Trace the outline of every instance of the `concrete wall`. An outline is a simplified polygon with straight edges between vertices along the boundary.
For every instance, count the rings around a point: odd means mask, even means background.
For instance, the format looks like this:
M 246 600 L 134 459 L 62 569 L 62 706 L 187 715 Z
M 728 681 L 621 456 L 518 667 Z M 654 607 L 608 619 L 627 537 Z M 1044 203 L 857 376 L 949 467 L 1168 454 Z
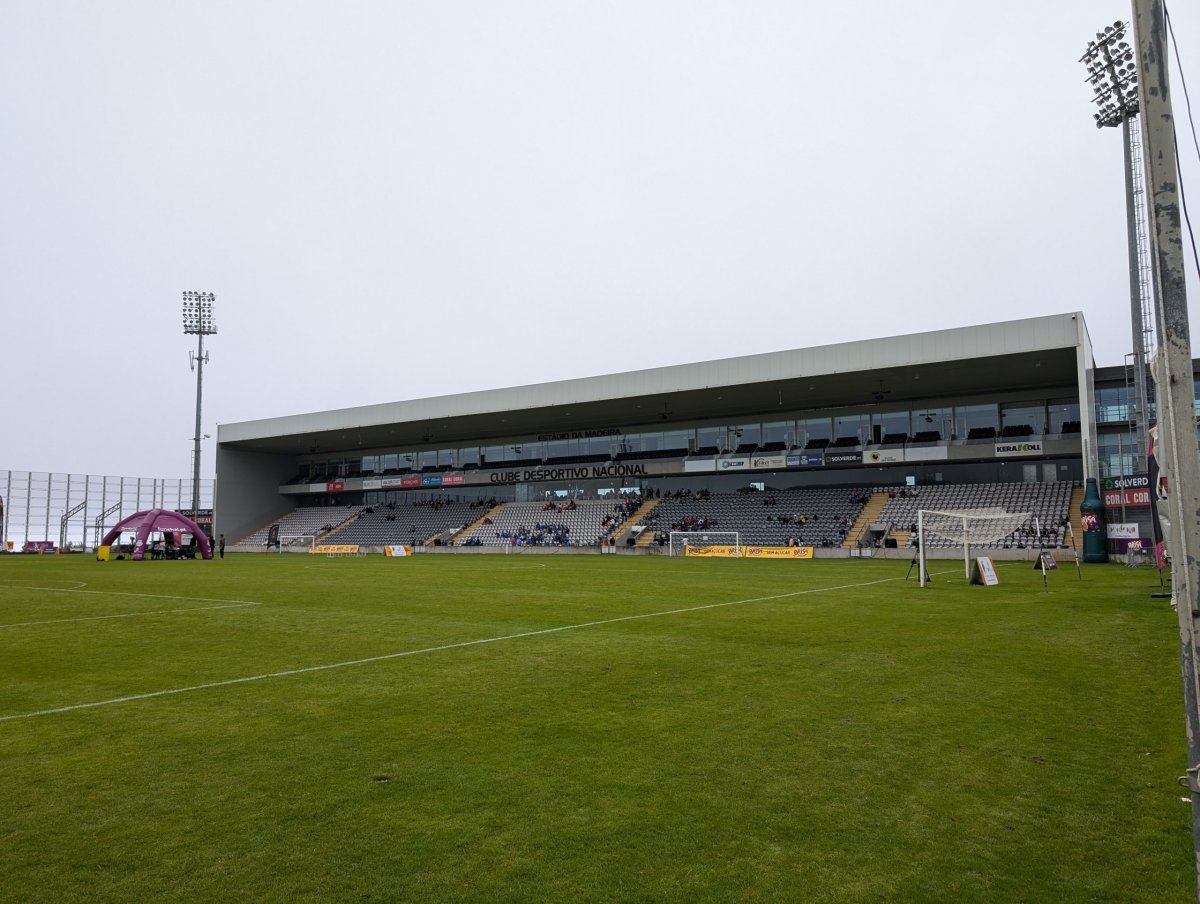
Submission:
M 295 459 L 291 456 L 273 455 L 236 450 L 218 446 L 216 456 L 217 481 L 214 503 L 214 537 L 224 533 L 229 544 L 293 509 L 295 504 L 291 498 L 279 495 L 278 485 L 295 474 Z

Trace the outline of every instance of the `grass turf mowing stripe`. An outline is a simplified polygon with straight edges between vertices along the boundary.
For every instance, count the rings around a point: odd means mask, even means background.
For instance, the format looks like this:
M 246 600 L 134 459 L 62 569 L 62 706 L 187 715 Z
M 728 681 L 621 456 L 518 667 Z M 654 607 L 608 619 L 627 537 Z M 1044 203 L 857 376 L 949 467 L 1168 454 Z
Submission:
M 272 679 L 343 668 L 444 651 L 637 620 L 668 616 L 835 591 L 861 588 L 901 580 L 893 577 L 864 582 L 809 589 L 682 608 L 623 616 L 485 638 L 481 638 L 339 662 L 315 665 L 182 687 L 128 695 L 107 700 L 76 704 L 22 713 L 0 716 L 0 722 L 5 722 L 94 708 Z

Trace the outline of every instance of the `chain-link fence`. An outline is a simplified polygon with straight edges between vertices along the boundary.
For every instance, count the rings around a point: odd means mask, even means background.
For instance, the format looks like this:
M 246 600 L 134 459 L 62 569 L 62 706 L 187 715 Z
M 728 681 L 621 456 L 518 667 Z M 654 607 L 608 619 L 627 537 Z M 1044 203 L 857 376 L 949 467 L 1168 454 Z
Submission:
M 200 480 L 200 509 L 194 513 L 191 508 L 193 483 L 190 478 L 158 478 L 105 476 L 0 470 L 0 544 L 11 551 L 21 552 L 28 543 L 68 549 L 93 550 L 106 531 L 122 519 L 137 512 L 155 508 L 171 509 L 188 515 L 206 530 L 211 531 L 214 480 Z

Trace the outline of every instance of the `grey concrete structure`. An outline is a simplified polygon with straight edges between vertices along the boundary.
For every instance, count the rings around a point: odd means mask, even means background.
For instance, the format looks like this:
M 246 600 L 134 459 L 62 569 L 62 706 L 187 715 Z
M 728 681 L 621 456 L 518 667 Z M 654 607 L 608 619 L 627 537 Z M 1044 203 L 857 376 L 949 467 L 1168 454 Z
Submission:
M 468 495 L 503 488 L 508 498 L 534 498 L 568 484 L 572 492 L 720 478 L 853 484 L 899 482 L 919 470 L 918 480 L 951 479 L 956 469 L 987 465 L 977 479 L 996 479 L 997 468 L 1022 462 L 1042 466 L 1016 479 L 1051 479 L 1045 463 L 1056 462 L 1054 479 L 1079 479 L 1093 475 L 1096 439 L 1092 349 L 1081 312 L 569 380 L 220 425 L 218 429 L 216 513 L 219 530 L 236 537 L 301 502 L 372 500 L 374 494 L 407 490 Z M 824 430 L 828 441 L 847 438 L 843 429 L 860 441 L 814 466 L 816 452 L 797 462 L 798 453 Z M 1007 411 L 1031 423 L 1026 450 L 1002 442 Z M 889 423 L 911 438 L 925 425 L 940 433 L 938 442 L 887 444 Z M 992 418 L 998 438 L 990 443 L 967 439 L 976 418 Z M 775 447 L 737 456 L 737 446 Z M 562 462 L 589 455 L 600 460 Z

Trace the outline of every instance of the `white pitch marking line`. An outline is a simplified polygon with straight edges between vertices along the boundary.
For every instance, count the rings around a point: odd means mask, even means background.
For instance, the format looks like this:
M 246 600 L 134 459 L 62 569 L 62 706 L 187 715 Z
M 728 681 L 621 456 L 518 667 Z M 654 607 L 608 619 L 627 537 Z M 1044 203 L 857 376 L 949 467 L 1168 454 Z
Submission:
M 784 599 L 799 596 L 848 589 L 855 589 L 900 580 L 897 578 L 887 578 L 874 581 L 790 592 L 766 596 L 625 616 L 479 639 L 464 641 L 340 662 L 309 666 L 176 688 L 131 695 L 100 701 L 58 707 L 23 713 L 0 716 L 0 722 L 4 722 L 124 703 L 166 696 L 329 670 L 337 669 L 444 651 L 637 620 L 703 611 L 744 604 Z
M 4 589 L 16 589 L 60 593 L 82 593 L 98 595 L 121 596 L 156 599 L 168 599 L 201 602 L 223 603 L 247 605 L 258 605 L 258 602 L 228 599 L 212 598 L 201 598 L 184 596 L 114 591 L 71 589 L 47 587 L 38 587 L 15 585 L 0 585 Z
M 79 589 L 87 586 L 87 583 L 82 581 L 69 581 L 65 580 L 61 583 L 75 585 L 68 587 L 60 587 L 48 588 L 18 584 L 0 585 L 5 589 L 25 589 L 66 591 Z
M 0 624 L 0 630 L 4 629 L 43 625 L 113 619 L 204 611 L 262 605 L 256 602 L 240 602 L 214 606 L 186 608 L 94 616 L 77 617 L 32 621 L 21 623 Z

